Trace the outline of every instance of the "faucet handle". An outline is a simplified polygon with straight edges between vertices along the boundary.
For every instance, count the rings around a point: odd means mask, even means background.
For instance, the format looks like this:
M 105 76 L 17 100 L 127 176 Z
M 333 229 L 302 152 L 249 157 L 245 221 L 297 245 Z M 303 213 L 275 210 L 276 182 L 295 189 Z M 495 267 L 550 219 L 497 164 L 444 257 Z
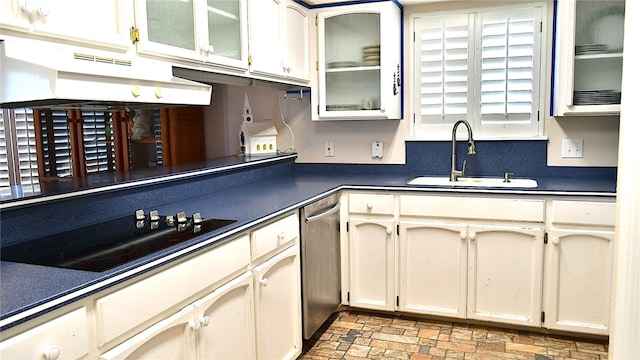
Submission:
M 510 172 L 505 172 L 504 174 L 504 178 L 503 182 L 506 183 L 510 183 L 511 181 L 511 176 L 512 176 L 515 174 Z

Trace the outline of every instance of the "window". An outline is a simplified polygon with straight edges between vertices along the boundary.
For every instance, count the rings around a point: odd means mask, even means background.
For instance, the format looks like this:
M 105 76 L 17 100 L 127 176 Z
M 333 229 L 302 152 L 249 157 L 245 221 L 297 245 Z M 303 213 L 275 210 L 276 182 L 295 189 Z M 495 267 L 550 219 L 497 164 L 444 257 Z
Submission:
M 471 124 L 477 138 L 530 138 L 542 135 L 544 121 L 540 117 L 543 94 L 541 76 L 541 54 L 543 35 L 543 5 L 432 16 L 422 15 L 414 17 L 414 27 L 415 39 L 413 48 L 415 81 L 413 135 L 419 138 L 436 139 L 448 139 L 451 135 L 451 127 L 455 121 L 466 118 Z

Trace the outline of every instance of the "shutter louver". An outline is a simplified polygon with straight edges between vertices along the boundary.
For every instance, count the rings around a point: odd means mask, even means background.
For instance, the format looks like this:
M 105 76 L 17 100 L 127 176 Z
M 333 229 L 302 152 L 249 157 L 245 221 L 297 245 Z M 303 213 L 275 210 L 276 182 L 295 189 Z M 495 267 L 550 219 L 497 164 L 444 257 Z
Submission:
M 518 12 L 513 12 L 483 14 L 481 28 L 481 62 L 480 107 L 481 121 L 497 123 L 531 122 L 534 106 L 534 100 L 535 52 L 536 20 L 532 11 Z
M 113 135 L 111 130 L 111 113 L 106 112 L 82 111 L 83 125 L 83 140 L 87 174 L 93 173 L 115 171 L 115 160 L 113 139 Z
M 460 16 L 417 19 L 416 27 L 419 38 L 419 54 L 420 83 L 419 82 L 421 109 L 420 114 L 423 123 L 430 123 L 453 122 L 461 118 L 465 118 L 468 112 L 468 98 L 469 84 L 468 80 L 469 52 L 469 31 L 468 16 Z
M 0 194 L 2 198 L 9 197 L 21 197 L 39 193 L 40 187 L 38 176 L 36 143 L 33 116 L 31 110 L 25 109 L 0 111 Z

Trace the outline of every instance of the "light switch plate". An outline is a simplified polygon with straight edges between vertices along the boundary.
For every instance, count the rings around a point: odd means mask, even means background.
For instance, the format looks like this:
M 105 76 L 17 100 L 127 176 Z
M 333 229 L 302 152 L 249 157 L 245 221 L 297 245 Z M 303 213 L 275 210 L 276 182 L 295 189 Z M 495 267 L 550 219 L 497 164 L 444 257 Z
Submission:
M 562 158 L 583 158 L 583 139 L 563 139 L 562 146 Z
M 373 141 L 372 144 L 372 148 L 371 155 L 372 153 L 372 158 L 382 158 L 383 156 L 383 142 L 381 141 Z

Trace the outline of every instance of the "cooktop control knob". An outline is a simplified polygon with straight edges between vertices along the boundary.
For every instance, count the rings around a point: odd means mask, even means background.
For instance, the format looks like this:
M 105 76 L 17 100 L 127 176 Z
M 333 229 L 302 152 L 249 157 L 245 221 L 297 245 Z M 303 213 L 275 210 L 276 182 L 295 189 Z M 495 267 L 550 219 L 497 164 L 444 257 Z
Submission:
M 135 215 L 136 227 L 138 229 L 143 228 L 145 224 L 145 217 L 144 210 L 140 209 L 135 211 Z
M 200 213 L 195 213 L 192 215 L 193 231 L 195 233 L 197 233 L 201 231 L 202 227 L 202 221 L 203 221 Z
M 175 220 L 173 215 L 167 215 L 165 218 L 165 223 L 167 227 L 173 227 L 175 224 Z
M 154 230 L 159 228 L 159 223 L 160 217 L 158 211 L 159 210 L 151 210 L 149 214 L 150 222 L 150 227 L 153 231 Z
M 186 214 L 185 212 L 179 212 L 176 214 L 177 224 L 177 228 L 178 232 L 181 232 L 185 230 L 188 224 Z

